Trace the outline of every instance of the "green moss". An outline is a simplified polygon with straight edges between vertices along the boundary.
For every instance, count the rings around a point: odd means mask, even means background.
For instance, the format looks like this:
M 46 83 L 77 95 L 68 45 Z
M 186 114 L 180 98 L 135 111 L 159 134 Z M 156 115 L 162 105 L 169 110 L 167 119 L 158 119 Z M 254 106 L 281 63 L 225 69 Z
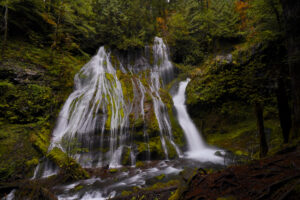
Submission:
M 68 160 L 69 158 L 67 156 L 60 148 L 56 147 L 50 151 L 47 155 L 47 157 L 55 163 L 61 168 L 62 168 L 67 165 L 68 165 Z
M 124 111 L 123 106 L 121 106 L 120 111 L 119 111 L 122 118 L 124 118 Z
M 122 191 L 121 194 L 121 196 L 128 196 L 132 194 L 134 192 L 128 191 Z
M 109 169 L 109 172 L 112 173 L 117 173 L 118 171 L 118 169 Z
M 61 107 L 65 100 L 73 89 L 73 82 L 75 73 L 84 65 L 89 58 L 75 57 L 69 53 L 61 51 L 57 52 L 49 47 L 39 47 L 25 42 L 17 41 L 8 41 L 5 53 L 1 55 L 0 72 L 2 75 L 7 74 L 7 76 L 2 76 L 4 80 L 0 80 L 0 181 L 20 179 L 26 179 L 32 177 L 34 169 L 39 157 L 46 155 L 49 144 L 51 131 L 54 125 L 56 118 Z M 8 80 L 15 80 L 13 83 Z
M 150 137 L 149 146 L 151 155 L 151 159 L 163 159 L 165 158 L 165 154 L 163 149 L 162 147 L 161 140 L 160 136 L 155 137 L 151 138 Z
M 153 65 L 154 63 L 154 59 L 153 50 L 151 46 L 148 48 L 150 49 L 149 54 L 149 61 L 150 65 Z
M 44 127 L 42 128 L 41 128 L 39 132 L 32 133 L 30 139 L 31 142 L 37 151 L 39 151 L 42 155 L 46 155 L 48 150 L 48 148 L 50 144 L 50 137 L 51 131 L 49 130 Z
M 179 147 L 183 147 L 186 143 L 183 131 L 179 124 L 178 123 L 177 119 L 175 118 L 175 114 L 174 114 L 172 109 L 168 109 L 168 112 L 170 121 L 172 128 L 172 134 L 174 138 L 175 142 Z
M 112 74 L 106 72 L 105 75 L 106 79 L 110 81 L 112 83 L 114 80 L 114 78 Z
M 173 186 L 177 186 L 179 185 L 179 181 L 177 180 L 171 180 L 165 183 L 161 183 L 161 182 L 156 183 L 153 185 L 144 189 L 144 190 L 149 191 L 151 191 L 159 189 L 167 188 Z
M 180 190 L 178 189 L 167 199 L 170 200 L 179 200 L 180 196 Z
M 143 168 L 145 166 L 144 162 L 140 161 L 137 161 L 136 163 L 136 167 L 139 168 Z
M 88 76 L 84 74 L 84 71 L 81 71 L 79 74 L 79 78 L 82 79 L 86 79 L 87 77 Z
M 144 142 L 140 142 L 136 145 L 138 145 L 138 148 L 137 149 L 139 153 L 143 153 L 147 152 L 147 144 Z
M 161 180 L 165 178 L 165 174 L 161 174 L 161 175 L 155 177 L 156 179 L 160 181 Z
M 253 144 L 257 143 L 256 134 L 255 136 L 256 128 L 256 122 L 251 120 L 252 121 L 247 121 L 239 123 L 240 124 L 229 126 L 231 125 L 227 125 L 228 129 L 228 133 L 222 133 L 206 134 L 206 138 L 208 143 L 214 145 L 224 148 L 233 152 L 235 152 L 241 155 L 248 155 L 250 151 L 250 148 L 248 151 L 247 147 L 251 148 L 250 147 L 249 142 L 253 141 Z
M 33 147 L 30 139 L 30 135 L 38 128 L 36 124 L 23 125 L 7 124 L 2 124 L 0 127 L 0 182 L 10 181 L 14 181 L 15 177 L 19 179 L 21 178 L 23 179 L 31 177 L 33 172 L 34 168 L 38 162 L 38 158 L 40 155 Z
M 47 118 L 49 115 L 46 111 L 50 110 L 53 103 L 52 92 L 51 88 L 34 84 L 20 85 L 14 86 L 10 83 L 6 81 L 1 82 L 0 89 L 1 98 L 0 96 L 1 103 L 0 108 L 1 106 L 0 115 L 5 116 L 6 120 L 11 123 L 27 123 L 39 121 L 38 120 L 39 117 Z
M 162 61 L 161 57 L 160 59 L 159 57 L 157 64 L 159 67 L 161 65 Z
M 150 137 L 152 137 L 158 135 L 158 134 L 160 130 L 159 125 L 155 114 L 153 108 L 152 109 L 150 112 L 149 117 L 150 118 L 146 119 L 147 125 L 147 131 Z
M 6 80 L 2 81 L 0 81 L 0 90 L 2 94 L 6 91 L 3 90 L 12 89 L 10 88 L 15 88 L 15 86 L 13 84 Z
M 132 101 L 134 96 L 132 82 L 131 77 L 132 79 L 132 75 L 123 73 L 119 70 L 117 70 L 117 76 L 121 84 L 124 98 L 128 100 Z
M 148 70 L 141 72 L 140 80 L 143 85 L 145 88 L 149 88 L 148 80 L 147 77 L 149 77 L 150 71 Z M 147 93 L 145 94 L 149 96 L 149 94 Z M 146 98 L 147 100 L 147 97 Z
M 131 153 L 131 149 L 128 147 L 124 147 L 123 150 L 121 158 L 122 162 L 121 160 L 123 166 L 130 165 L 131 163 L 131 159 L 130 155 Z
M 159 92 L 162 100 L 165 105 L 166 106 L 168 110 L 171 110 L 172 109 L 173 101 L 169 93 L 165 90 L 161 88 L 160 88 Z
M 69 180 L 77 180 L 84 179 L 89 177 L 89 174 L 72 158 L 67 155 L 59 148 L 55 147 L 47 154 L 47 157 L 61 168 L 62 172 L 67 178 Z
M 106 101 L 108 102 L 107 107 L 107 117 L 105 125 L 105 129 L 108 131 L 110 130 L 111 122 L 112 113 L 112 109 L 110 101 L 110 98 L 108 94 L 107 97 Z
M 107 61 L 105 60 L 104 59 L 103 64 L 106 68 L 107 64 Z
M 120 65 L 120 63 L 117 57 L 111 54 L 110 59 L 113 66 L 117 69 Z
M 39 163 L 39 160 L 36 158 L 31 159 L 33 160 L 28 160 L 26 163 L 26 164 L 28 167 L 35 166 Z
M 73 189 L 76 191 L 78 191 L 84 188 L 84 186 L 82 185 L 78 185 Z
M 72 101 L 72 104 L 71 102 L 68 118 L 69 121 L 71 117 L 74 112 L 74 110 L 79 100 L 80 101 L 81 101 L 84 95 L 83 93 L 80 97 L 78 97 Z
M 144 124 L 144 120 L 141 116 L 139 117 L 138 118 L 134 120 L 134 127 L 139 130 L 142 128 L 143 128 Z
M 167 149 L 168 153 L 168 157 L 171 159 L 173 159 L 177 157 L 177 153 L 175 147 L 171 144 L 169 140 L 165 138 Z

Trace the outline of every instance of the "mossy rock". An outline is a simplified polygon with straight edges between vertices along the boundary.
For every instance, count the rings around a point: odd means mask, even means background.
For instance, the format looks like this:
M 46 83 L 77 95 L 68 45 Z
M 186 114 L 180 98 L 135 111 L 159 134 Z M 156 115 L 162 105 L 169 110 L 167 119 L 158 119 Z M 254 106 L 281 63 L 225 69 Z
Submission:
M 151 115 L 149 115 L 150 118 L 146 120 L 147 124 L 147 131 L 149 135 L 149 137 L 153 137 L 159 135 L 160 130 L 158 122 L 154 112 L 154 110 L 150 112 L 153 112 L 149 114 Z
M 161 142 L 161 138 L 158 136 L 159 137 L 151 138 L 149 142 L 150 151 L 150 155 L 151 159 L 156 160 L 161 160 L 166 158 L 166 156 L 163 149 Z
M 133 125 L 136 130 L 139 131 L 143 129 L 145 123 L 143 118 L 141 116 L 139 117 L 138 118 L 134 120 L 134 124 Z
M 164 179 L 166 177 L 165 174 L 161 174 L 161 175 L 155 177 L 156 179 L 160 181 Z
M 123 166 L 130 165 L 131 165 L 131 155 L 130 157 L 131 153 L 131 148 L 127 147 L 124 147 L 123 150 L 121 157 L 121 161 Z
M 145 141 L 145 137 L 144 130 L 136 131 L 135 129 L 133 132 L 133 137 L 134 141 L 139 142 L 144 142 Z
M 34 158 L 26 162 L 26 165 L 29 167 L 33 166 L 37 166 L 39 162 L 38 158 Z
M 168 156 L 169 159 L 173 159 L 177 157 L 177 153 L 175 147 L 173 146 L 169 140 L 170 139 L 165 138 L 166 146 L 167 146 Z
M 72 158 L 62 151 L 60 148 L 56 147 L 55 147 L 48 153 L 47 158 L 48 158 L 61 168 L 63 174 L 66 176 L 67 180 L 79 180 L 89 178 L 89 174 Z
M 145 165 L 145 163 L 141 161 L 137 161 L 136 163 L 136 167 L 139 168 L 143 168 Z
M 169 117 L 172 128 L 172 134 L 175 142 L 179 147 L 184 148 L 186 147 L 186 140 L 183 131 L 178 122 L 173 111 L 173 109 L 168 109 Z
M 147 143 L 143 142 L 138 142 L 137 145 L 137 152 L 136 159 L 142 161 L 146 160 L 147 159 L 148 151 L 148 147 Z
M 32 177 L 34 169 L 38 162 L 38 160 L 41 155 L 34 149 L 30 139 L 30 135 L 35 131 L 35 124 L 24 125 L 8 124 L 2 124 L 0 127 L 0 136 L 4 136 L 0 140 L 0 182 L 13 181 L 16 179 L 24 179 Z
M 117 70 L 117 75 L 118 79 L 121 83 L 123 94 L 124 98 L 127 100 L 132 101 L 134 96 L 133 88 L 132 83 L 131 75 L 130 74 L 126 74 L 122 72 L 119 70 Z
M 162 147 L 160 135 L 156 137 L 152 137 L 149 142 L 150 156 L 151 160 L 161 160 L 166 158 L 166 156 Z M 148 144 L 144 142 L 138 142 L 137 145 L 137 155 L 136 153 L 137 160 L 143 161 L 147 159 L 148 157 Z
M 50 138 L 49 138 L 51 133 L 50 130 L 43 127 L 39 132 L 32 133 L 30 139 L 32 144 L 35 149 L 43 155 L 46 155 L 47 153 L 50 142 Z
M 113 169 L 109 169 L 109 172 L 113 174 L 113 173 L 117 173 L 118 171 L 118 169 L 112 168 Z

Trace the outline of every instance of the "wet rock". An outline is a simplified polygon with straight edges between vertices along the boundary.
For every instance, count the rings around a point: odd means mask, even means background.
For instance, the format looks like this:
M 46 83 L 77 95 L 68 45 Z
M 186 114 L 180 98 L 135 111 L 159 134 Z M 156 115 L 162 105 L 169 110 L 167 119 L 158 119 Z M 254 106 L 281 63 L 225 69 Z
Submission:
M 233 58 L 232 54 L 228 54 L 226 55 L 220 55 L 216 56 L 215 61 L 216 59 L 217 63 L 222 64 L 231 64 L 233 62 Z
M 0 79 L 5 80 L 5 79 L 11 81 L 12 83 L 19 84 L 25 84 L 32 83 L 32 81 L 37 81 L 41 78 L 43 77 L 44 73 L 41 69 L 30 69 L 30 66 L 24 68 L 15 63 L 11 64 L 13 63 L 5 62 L 7 63 L 0 63 Z

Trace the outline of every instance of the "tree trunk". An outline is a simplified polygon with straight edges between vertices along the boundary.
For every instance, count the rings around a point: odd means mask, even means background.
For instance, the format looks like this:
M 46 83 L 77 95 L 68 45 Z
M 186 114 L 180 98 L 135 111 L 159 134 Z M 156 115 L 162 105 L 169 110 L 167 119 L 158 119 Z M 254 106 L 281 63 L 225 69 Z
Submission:
M 299 37 L 300 29 L 300 0 L 280 0 L 283 7 L 283 12 L 285 24 L 286 38 L 286 44 L 288 52 L 288 61 L 291 80 L 292 94 L 292 112 L 293 116 L 292 121 L 292 138 L 300 138 L 300 77 L 300 54 L 299 49 L 300 41 Z
M 8 31 L 8 7 L 7 2 L 5 6 L 4 22 L 4 37 L 2 47 L 2 55 L 4 55 L 4 53 L 6 46 Z
M 279 30 L 281 30 L 282 26 L 280 15 L 278 10 L 275 4 L 274 0 L 269 0 L 269 4 L 271 7 L 276 17 L 276 19 L 278 26 Z
M 260 141 L 260 156 L 261 158 L 266 156 L 268 151 L 268 147 L 264 130 L 263 110 L 263 107 L 261 103 L 255 103 L 255 112 L 257 120 L 257 127 L 259 135 Z
M 279 118 L 281 126 L 284 142 L 284 143 L 288 143 L 289 139 L 290 132 L 291 126 L 291 113 L 288 100 L 288 96 L 287 96 L 285 83 L 282 76 L 278 78 L 277 98 L 277 99 L 279 115 Z

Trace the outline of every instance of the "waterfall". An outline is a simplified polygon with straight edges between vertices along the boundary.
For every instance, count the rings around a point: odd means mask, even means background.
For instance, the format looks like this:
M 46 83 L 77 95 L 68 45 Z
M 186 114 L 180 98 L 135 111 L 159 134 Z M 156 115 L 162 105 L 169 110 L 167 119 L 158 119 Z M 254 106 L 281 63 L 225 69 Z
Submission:
M 177 116 L 179 123 L 183 130 L 185 134 L 188 145 L 188 149 L 187 156 L 190 158 L 199 160 L 204 162 L 206 161 L 217 162 L 221 162 L 224 160 L 220 157 L 215 155 L 215 153 L 217 150 L 207 146 L 201 136 L 201 134 L 197 129 L 195 125 L 189 115 L 185 104 L 185 94 L 186 88 L 190 80 L 191 79 L 188 79 L 185 81 L 180 82 L 178 92 L 177 94 L 173 96 L 173 98 L 174 106 L 177 112 Z
M 81 166 L 88 168 L 105 166 L 118 167 L 122 165 L 122 157 L 128 150 L 130 162 L 133 166 L 139 153 L 137 149 L 141 149 L 141 145 L 146 144 L 147 152 L 146 159 L 150 159 L 151 150 L 149 143 L 155 135 L 149 135 L 148 128 L 153 122 L 146 118 L 153 112 L 158 124 L 161 146 L 165 155 L 165 159 L 168 159 L 170 148 L 170 144 L 175 150 L 179 157 L 182 153 L 174 140 L 167 107 L 161 97 L 161 91 L 165 85 L 173 79 L 173 66 L 169 59 L 168 49 L 161 38 L 156 37 L 152 48 L 147 47 L 145 51 L 151 51 L 153 54 L 153 61 L 146 57 L 146 53 L 131 64 L 123 64 L 119 58 L 120 63 L 113 62 L 111 54 L 102 46 L 97 53 L 76 75 L 74 79 L 75 85 L 74 90 L 67 99 L 59 115 L 52 137 L 48 152 L 55 148 L 60 148 L 62 151 L 67 152 L 70 144 L 78 144 L 80 148 L 88 150 L 71 155 L 79 162 Z M 134 142 L 132 138 L 135 138 L 134 126 L 131 124 L 141 118 L 143 122 L 143 141 Z M 50 163 L 46 163 L 44 169 L 44 178 L 48 174 L 53 174 L 54 170 L 47 167 Z M 35 176 L 36 177 L 39 169 L 36 169 Z

